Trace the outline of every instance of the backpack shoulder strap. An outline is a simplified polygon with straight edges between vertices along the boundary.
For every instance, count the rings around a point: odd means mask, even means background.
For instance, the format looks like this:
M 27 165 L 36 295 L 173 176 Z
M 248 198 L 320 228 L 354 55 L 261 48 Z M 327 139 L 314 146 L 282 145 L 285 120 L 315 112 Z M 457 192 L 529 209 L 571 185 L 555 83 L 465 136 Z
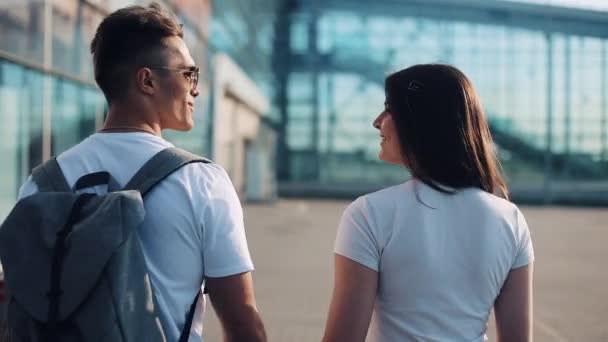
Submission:
M 35 182 L 38 187 L 40 192 L 72 192 L 55 157 L 54 157 L 33 169 L 32 174 L 33 181 Z
M 133 177 L 124 188 L 124 190 L 137 190 L 144 196 L 156 185 L 183 166 L 193 163 L 213 163 L 207 159 L 175 147 L 171 147 L 163 150 L 156 154 L 148 161 L 144 165 Z
M 195 297 L 194 300 L 186 317 L 186 320 L 178 341 L 179 342 L 188 342 L 189 337 L 195 311 L 196 307 L 196 305 L 201 294 L 200 290 Z

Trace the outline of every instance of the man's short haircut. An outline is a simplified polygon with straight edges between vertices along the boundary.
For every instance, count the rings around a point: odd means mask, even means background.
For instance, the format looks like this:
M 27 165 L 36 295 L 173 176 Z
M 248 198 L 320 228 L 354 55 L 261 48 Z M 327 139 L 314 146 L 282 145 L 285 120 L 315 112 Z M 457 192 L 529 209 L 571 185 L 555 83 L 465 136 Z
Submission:
M 146 66 L 159 65 L 165 60 L 162 51 L 165 38 L 176 36 L 183 39 L 183 29 L 173 14 L 165 10 L 157 3 L 152 3 L 148 7 L 138 6 L 132 6 L 120 9 L 110 14 L 101 22 L 91 43 L 90 49 L 93 57 L 95 79 L 109 103 L 120 98 L 126 93 L 130 77 L 138 68 Z

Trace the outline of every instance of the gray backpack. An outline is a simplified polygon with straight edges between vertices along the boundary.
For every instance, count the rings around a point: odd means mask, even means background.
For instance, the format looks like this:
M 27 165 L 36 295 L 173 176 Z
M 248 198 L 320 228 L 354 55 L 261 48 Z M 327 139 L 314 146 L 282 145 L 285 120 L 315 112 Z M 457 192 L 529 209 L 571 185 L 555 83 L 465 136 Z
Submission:
M 122 190 L 116 191 L 116 183 L 108 172 L 101 172 L 85 175 L 78 180 L 73 189 L 69 187 L 55 159 L 50 160 L 34 169 L 32 176 L 40 192 L 22 199 L 15 206 L 0 228 L 0 256 L 4 269 L 6 282 L 11 294 L 7 322 L 13 340 L 26 342 L 51 341 L 100 341 L 145 342 L 167 341 L 158 316 L 157 305 L 139 240 L 138 229 L 145 216 L 143 197 L 157 184 L 184 165 L 197 162 L 210 163 L 206 159 L 176 148 L 168 148 L 158 153 L 143 166 Z M 101 196 L 86 193 L 76 194 L 77 190 L 104 184 L 108 185 L 108 193 Z M 188 340 L 197 295 L 192 305 L 180 337 L 180 342 Z

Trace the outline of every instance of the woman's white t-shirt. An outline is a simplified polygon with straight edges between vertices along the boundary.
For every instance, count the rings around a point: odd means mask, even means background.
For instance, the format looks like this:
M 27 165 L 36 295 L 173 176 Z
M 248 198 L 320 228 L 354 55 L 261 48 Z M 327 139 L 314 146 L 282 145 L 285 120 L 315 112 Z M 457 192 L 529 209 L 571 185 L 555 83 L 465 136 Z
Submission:
M 529 229 L 522 214 L 514 204 L 476 188 L 463 189 L 454 194 L 441 193 L 416 179 L 358 198 L 345 210 L 339 227 L 334 252 L 379 272 L 377 297 L 367 337 L 367 341 L 483 341 L 491 309 L 510 270 L 527 265 L 533 261 L 534 255 Z

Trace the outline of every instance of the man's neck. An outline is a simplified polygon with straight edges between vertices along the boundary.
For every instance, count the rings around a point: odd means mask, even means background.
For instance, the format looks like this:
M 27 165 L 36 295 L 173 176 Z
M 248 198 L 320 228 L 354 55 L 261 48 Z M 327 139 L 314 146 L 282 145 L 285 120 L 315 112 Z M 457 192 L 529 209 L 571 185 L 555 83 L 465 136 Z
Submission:
M 141 117 L 135 117 L 135 113 L 139 114 L 145 112 L 140 109 L 132 108 L 128 108 L 125 106 L 112 105 L 108 111 L 108 115 L 103 127 L 100 131 L 105 132 L 145 132 L 159 136 L 162 136 L 160 122 L 151 118 Z

